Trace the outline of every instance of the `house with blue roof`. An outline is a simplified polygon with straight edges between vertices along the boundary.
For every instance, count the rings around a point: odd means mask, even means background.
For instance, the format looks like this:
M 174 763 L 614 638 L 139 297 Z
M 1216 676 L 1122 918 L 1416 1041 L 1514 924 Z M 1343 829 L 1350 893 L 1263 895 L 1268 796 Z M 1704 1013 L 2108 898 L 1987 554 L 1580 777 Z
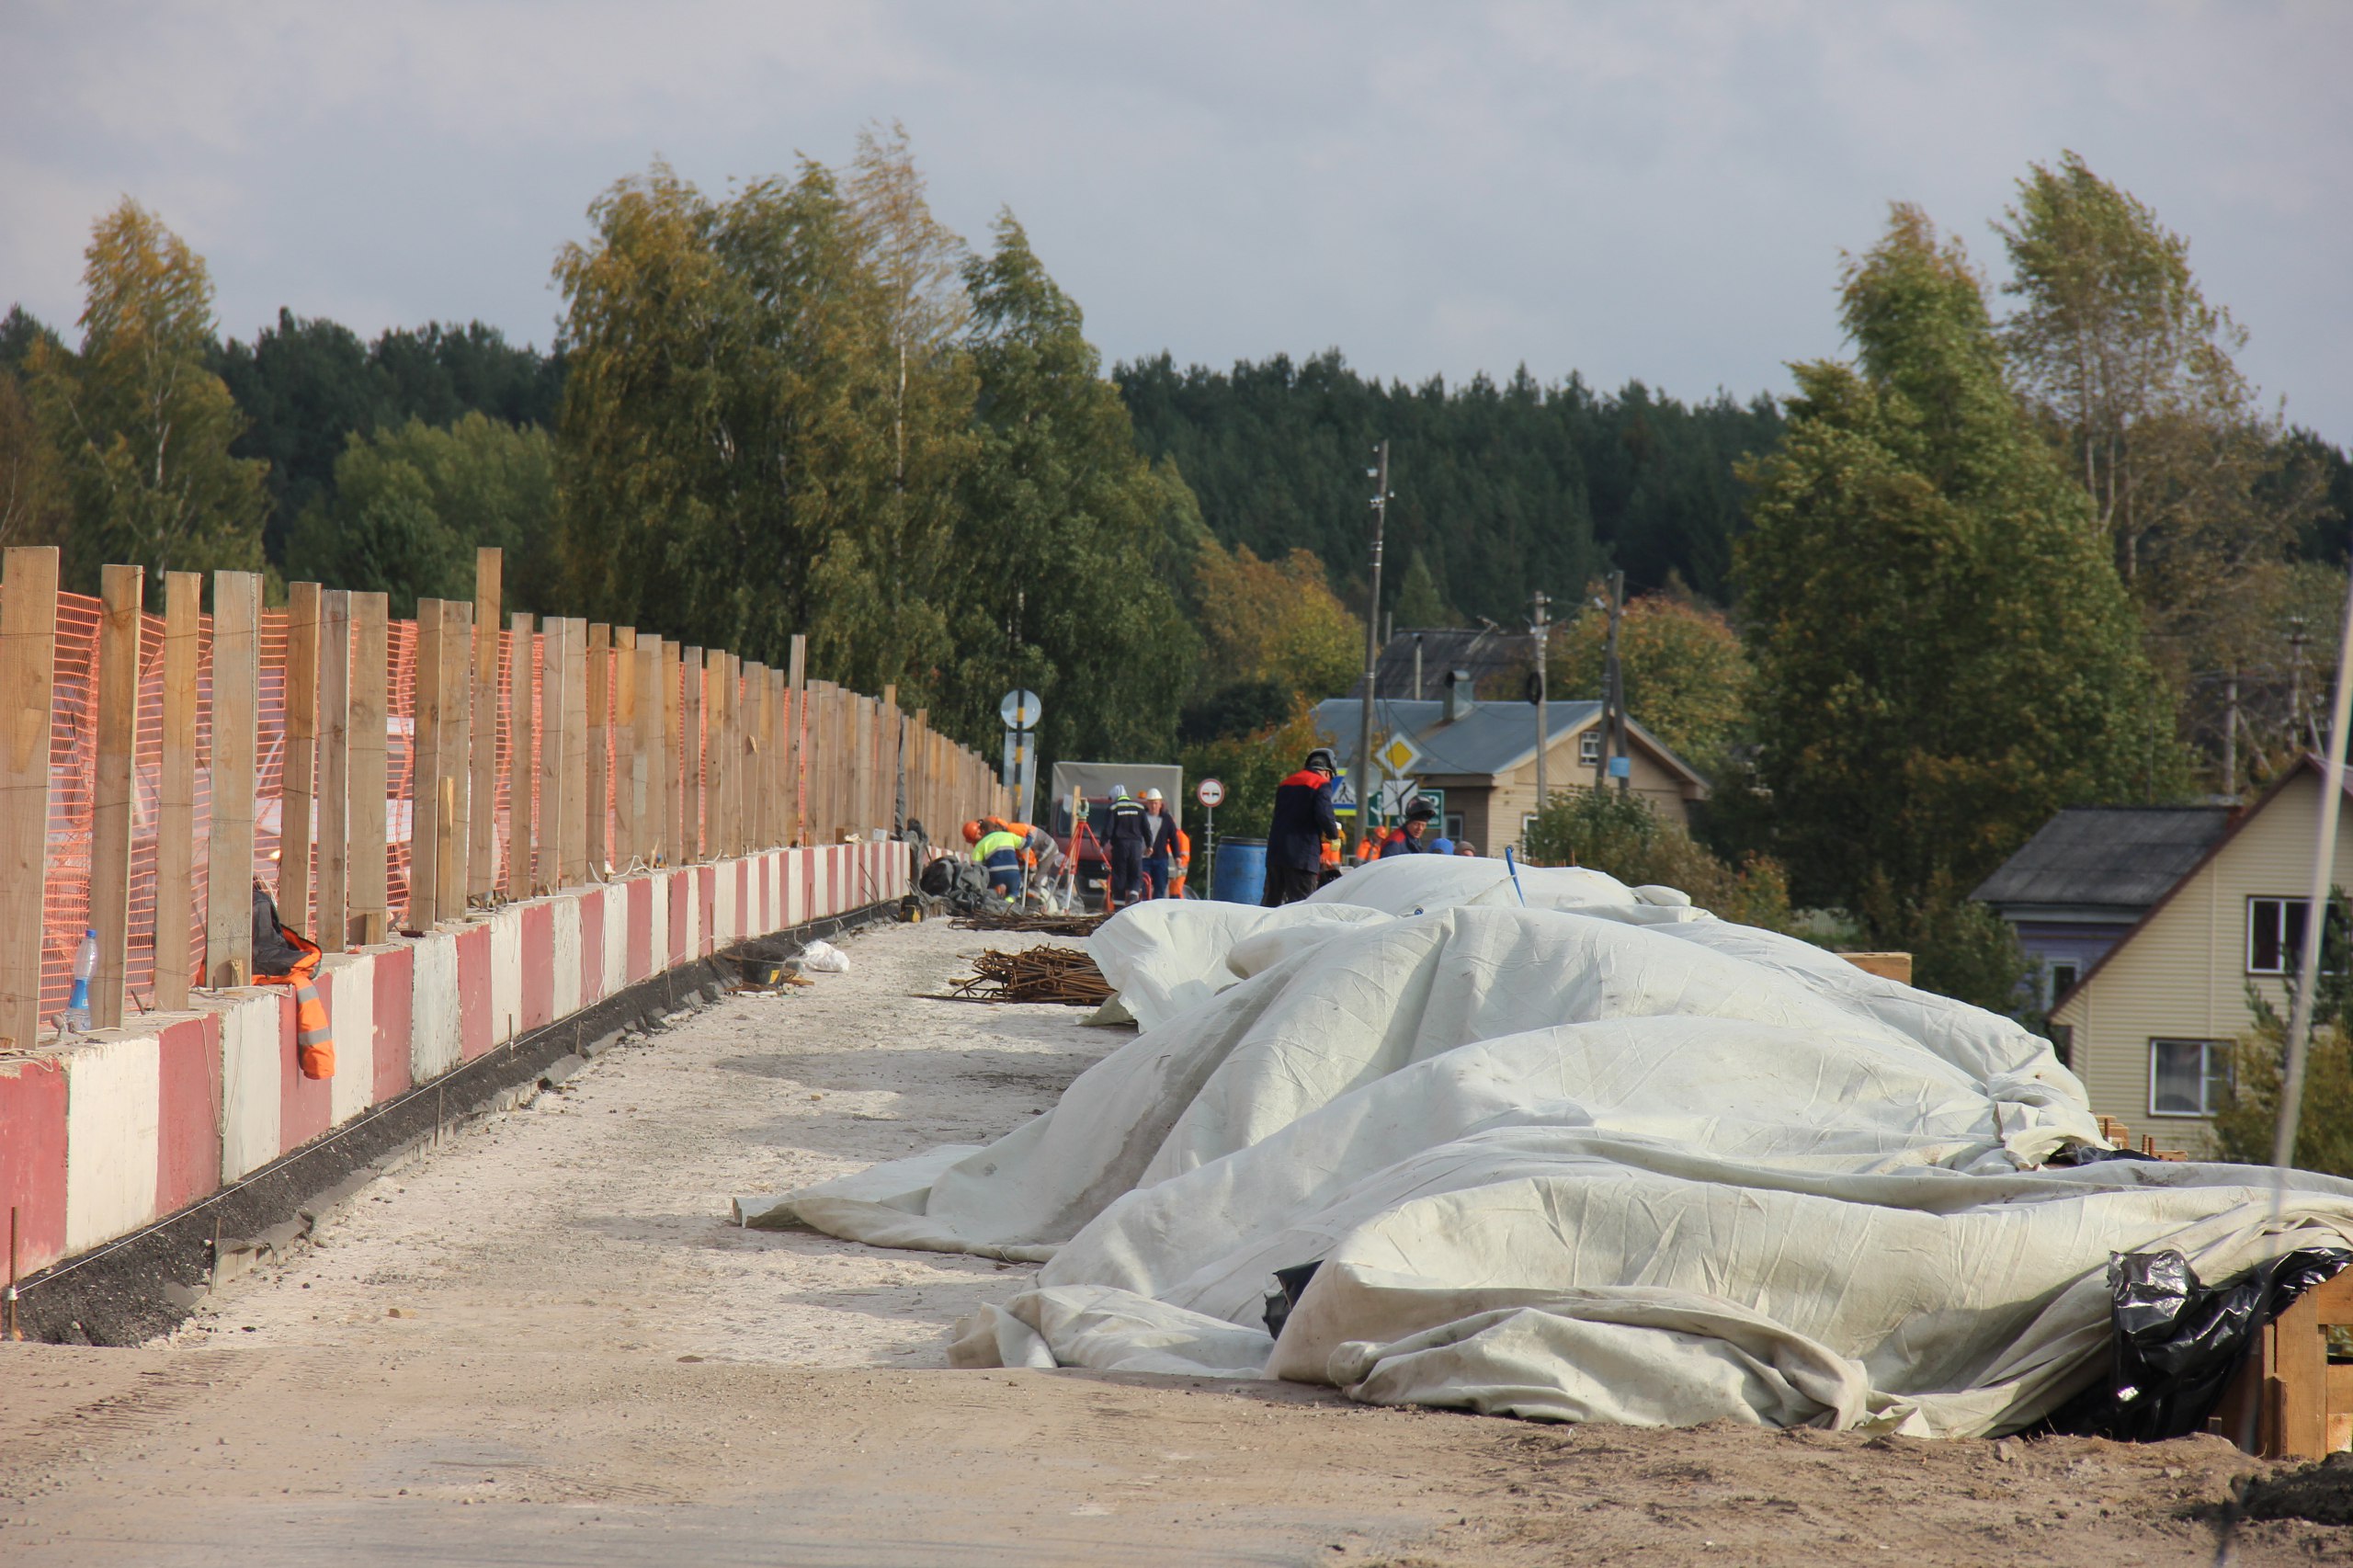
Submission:
M 1483 855 L 1519 846 L 1536 811 L 1537 709 L 1524 700 L 1480 701 L 1471 696 L 1471 681 L 1445 682 L 1443 699 L 1376 699 L 1374 716 L 1375 745 L 1402 736 L 1421 755 L 1413 775 L 1424 790 L 1443 790 L 1447 836 L 1473 843 Z M 1651 802 L 1666 819 L 1688 827 L 1692 802 L 1706 799 L 1710 782 L 1641 724 L 1629 720 L 1630 789 Z M 1601 750 L 1603 706 L 1597 700 L 1548 703 L 1547 787 L 1555 791 L 1592 787 Z M 1313 721 L 1347 767 L 1355 767 L 1361 721 L 1361 697 L 1327 699 L 1314 709 Z

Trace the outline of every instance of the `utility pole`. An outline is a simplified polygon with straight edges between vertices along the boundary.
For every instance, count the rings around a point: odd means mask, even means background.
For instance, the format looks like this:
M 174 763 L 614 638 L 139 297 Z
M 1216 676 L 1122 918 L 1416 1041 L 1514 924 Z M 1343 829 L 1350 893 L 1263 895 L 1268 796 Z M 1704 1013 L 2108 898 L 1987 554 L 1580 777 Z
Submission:
M 1549 597 L 1540 588 L 1533 594 L 1533 616 L 1531 627 L 1535 665 L 1536 767 L 1536 811 L 1540 816 L 1549 800 L 1548 778 L 1549 722 L 1548 662 Z
M 1389 443 L 1385 438 L 1376 448 L 1377 465 L 1367 472 L 1377 481 L 1371 502 L 1373 524 L 1363 694 L 1360 717 L 1360 730 L 1353 792 L 1356 800 L 1358 837 L 1360 845 L 1370 838 L 1373 804 L 1371 794 L 1373 726 L 1378 662 L 1381 571 L 1388 487 Z
M 1601 741 L 1596 767 L 1595 793 L 1605 790 L 1613 757 L 1624 749 L 1623 705 L 1620 672 L 1619 638 L 1622 607 L 1623 571 L 1613 571 L 1607 579 L 1608 598 L 1596 603 L 1595 608 L 1607 610 L 1608 619 L 1602 688 L 1603 713 L 1600 721 Z
M 2236 744 L 2239 723 L 2239 669 L 2234 662 L 2226 678 L 2225 716 L 2222 767 L 2222 793 L 2232 796 L 2237 793 L 2237 755 Z

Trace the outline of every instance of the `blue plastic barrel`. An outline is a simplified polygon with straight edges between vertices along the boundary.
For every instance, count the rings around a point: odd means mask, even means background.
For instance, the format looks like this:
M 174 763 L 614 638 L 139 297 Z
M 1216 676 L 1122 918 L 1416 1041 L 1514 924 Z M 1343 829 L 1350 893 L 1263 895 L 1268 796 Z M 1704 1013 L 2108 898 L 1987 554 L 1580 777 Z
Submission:
M 1265 884 L 1267 846 L 1264 839 L 1224 837 L 1219 840 L 1215 860 L 1213 893 L 1215 900 L 1256 905 L 1261 902 Z

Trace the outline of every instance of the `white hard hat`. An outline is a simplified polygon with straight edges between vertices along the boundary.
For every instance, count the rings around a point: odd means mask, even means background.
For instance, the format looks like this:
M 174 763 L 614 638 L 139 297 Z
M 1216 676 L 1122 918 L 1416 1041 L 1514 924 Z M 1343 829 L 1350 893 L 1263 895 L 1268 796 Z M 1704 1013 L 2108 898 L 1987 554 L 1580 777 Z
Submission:
M 1145 793 L 1143 799 L 1148 801 L 1164 801 L 1165 798 L 1161 790 L 1156 788 L 1149 788 Z

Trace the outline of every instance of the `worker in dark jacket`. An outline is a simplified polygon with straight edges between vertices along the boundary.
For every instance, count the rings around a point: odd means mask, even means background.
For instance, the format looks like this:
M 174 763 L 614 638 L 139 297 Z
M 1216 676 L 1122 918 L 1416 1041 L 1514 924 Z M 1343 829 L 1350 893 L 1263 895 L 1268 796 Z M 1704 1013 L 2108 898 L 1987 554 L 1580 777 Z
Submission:
M 1113 787 L 1108 845 L 1111 858 L 1111 881 L 1107 893 L 1110 907 L 1121 906 L 1142 898 L 1145 848 L 1150 833 L 1145 807 L 1128 793 L 1124 786 Z
M 1156 788 L 1147 789 L 1142 802 L 1146 813 L 1143 865 L 1147 884 L 1146 898 L 1170 897 L 1171 859 L 1177 835 L 1173 817 L 1166 812 L 1164 793 Z
M 1381 858 L 1403 855 L 1432 853 L 1438 842 L 1429 835 L 1429 826 L 1438 814 L 1435 808 L 1428 801 L 1416 799 L 1409 807 L 1404 823 L 1392 828 L 1383 843 L 1381 851 Z
M 1276 790 L 1268 837 L 1263 906 L 1276 907 L 1305 898 L 1318 887 L 1324 843 L 1343 837 L 1331 798 L 1336 764 L 1330 750 L 1319 747 L 1308 754 L 1300 770 L 1283 780 Z

